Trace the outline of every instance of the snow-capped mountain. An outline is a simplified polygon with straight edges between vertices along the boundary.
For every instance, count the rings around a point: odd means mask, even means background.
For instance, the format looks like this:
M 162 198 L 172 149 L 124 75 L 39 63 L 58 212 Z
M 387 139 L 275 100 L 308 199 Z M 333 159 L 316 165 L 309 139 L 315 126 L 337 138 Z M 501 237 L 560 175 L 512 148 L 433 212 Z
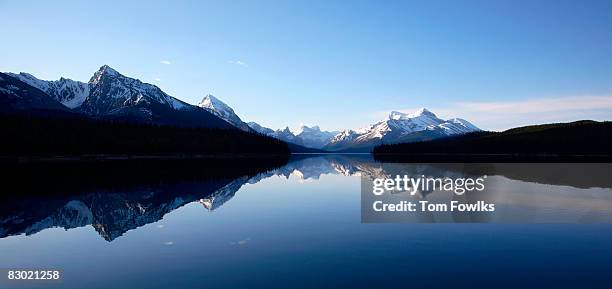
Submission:
M 207 94 L 198 105 L 200 107 L 212 113 L 236 127 L 245 131 L 253 131 L 288 142 L 306 147 L 319 149 L 326 145 L 338 132 L 321 131 L 318 126 L 310 127 L 303 125 L 294 133 L 287 126 L 285 129 L 273 130 L 262 126 L 255 122 L 245 123 L 234 111 L 230 106 L 211 94 Z
M 310 148 L 320 149 L 330 142 L 331 140 L 338 132 L 334 131 L 323 131 L 317 126 L 310 127 L 303 125 L 295 132 L 292 131 L 287 127 L 275 131 L 269 128 L 262 126 L 255 122 L 249 122 L 248 126 L 257 132 L 288 142 Z
M 323 149 L 334 151 L 346 150 L 359 151 L 369 151 L 373 146 L 384 143 L 395 143 L 427 140 L 481 130 L 466 120 L 455 118 L 456 119 L 443 120 L 439 118 L 433 113 L 426 109 L 422 108 L 410 114 L 394 111 L 390 113 L 387 119 L 378 122 L 368 127 L 357 130 L 346 130 L 335 136 Z
M 334 131 L 323 131 L 317 126 L 310 127 L 303 125 L 295 132 L 296 137 L 301 138 L 303 145 L 309 147 L 318 149 L 322 148 L 330 142 L 334 136 L 340 132 Z
M 361 129 L 355 130 L 348 129 L 341 132 L 322 131 L 318 126 L 309 127 L 302 125 L 297 131 L 293 132 L 288 128 L 275 131 L 253 122 L 248 123 L 249 127 L 258 132 L 288 142 L 311 148 L 322 149 L 332 151 L 352 151 L 367 152 L 376 145 L 383 143 L 389 143 L 419 141 L 466 133 L 481 130 L 466 120 L 456 118 L 447 120 L 442 120 L 425 108 L 409 114 L 395 111 L 391 112 L 387 119 Z
M 249 125 L 242 121 L 230 106 L 229 106 L 211 94 L 207 94 L 198 105 L 200 107 L 210 112 L 233 125 L 236 127 L 245 131 L 250 131 Z
M 421 141 L 471 132 L 480 130 L 466 120 L 458 118 L 443 120 L 424 108 L 410 114 L 394 111 L 386 119 L 359 130 L 345 130 L 341 132 L 322 131 L 318 126 L 309 127 L 304 125 L 294 132 L 288 128 L 273 130 L 262 126 L 254 122 L 244 123 L 231 107 L 212 95 L 206 95 L 197 106 L 188 104 L 169 95 L 156 86 L 123 75 L 107 65 L 103 65 L 91 78 L 87 83 L 61 78 L 55 81 L 40 80 L 28 73 L 10 74 L 3 74 L 4 80 L 0 91 L 5 97 L 1 100 L 4 104 L 0 109 L 9 110 L 59 110 L 77 112 L 94 118 L 113 119 L 180 126 L 223 128 L 236 128 L 246 131 L 254 131 L 297 145 L 293 149 L 299 149 L 303 147 L 333 151 L 358 151 L 367 152 L 377 144 Z
M 284 128 L 286 129 L 279 129 L 270 135 L 271 136 L 278 139 L 288 142 L 300 145 L 304 145 L 303 140 L 295 135 L 289 128 L 289 127 Z
M 67 107 L 72 109 L 81 105 L 89 94 L 89 86 L 87 83 L 76 81 L 62 77 L 58 80 L 50 81 L 41 80 L 28 73 L 21 72 L 20 74 L 8 73 L 8 74 L 44 92 Z
M 189 105 L 165 93 L 155 85 L 144 83 L 137 79 L 126 77 L 116 71 L 107 65 L 104 65 L 93 75 L 89 82 L 90 92 L 79 109 L 90 114 L 98 115 L 111 114 L 124 108 L 138 106 L 142 104 L 150 104 L 161 105 L 175 110 L 179 110 L 190 107 Z
M 261 134 L 268 135 L 270 135 L 274 133 L 274 130 L 270 129 L 271 128 L 264 127 L 255 122 L 248 122 L 247 125 L 252 129 Z
M 24 82 L 13 76 L 8 74 L 0 73 L 0 111 L 13 111 L 55 111 L 59 112 L 68 111 L 62 104 L 51 97 L 43 91 Z
M 137 79 L 131 78 L 123 75 L 107 65 L 103 65 L 91 78 L 88 83 L 79 82 L 64 78 L 56 81 L 49 81 L 41 80 L 27 73 L 9 74 L 15 79 L 33 90 L 41 91 L 51 99 L 57 101 L 60 106 L 91 117 L 107 119 L 117 119 L 131 121 L 192 127 L 228 128 L 235 128 L 224 120 L 203 108 L 185 103 L 167 94 L 155 85 L 144 83 Z M 49 105 L 49 109 L 58 109 L 53 104 L 45 100 Z M 22 102 L 21 106 L 27 107 L 29 104 Z

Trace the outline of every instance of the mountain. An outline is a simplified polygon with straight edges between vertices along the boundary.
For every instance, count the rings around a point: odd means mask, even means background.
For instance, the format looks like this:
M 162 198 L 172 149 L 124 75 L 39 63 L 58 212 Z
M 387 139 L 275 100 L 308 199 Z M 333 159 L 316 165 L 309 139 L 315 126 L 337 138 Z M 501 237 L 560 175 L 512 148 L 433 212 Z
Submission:
M 89 94 L 89 84 L 65 78 L 61 78 L 55 81 L 49 81 L 41 80 L 28 73 L 21 72 L 20 74 L 8 73 L 8 74 L 46 93 L 54 99 L 61 103 L 65 106 L 72 109 L 81 105 Z
M 104 119 L 185 127 L 234 129 L 234 126 L 203 108 L 185 103 L 167 94 L 155 85 L 144 83 L 139 80 L 122 75 L 108 65 L 103 65 L 91 78 L 88 83 L 85 83 L 64 78 L 54 81 L 41 80 L 27 73 L 11 74 L 11 76 L 32 87 L 36 88 L 63 105 L 63 107 L 84 115 L 98 119 Z
M 302 139 L 298 137 L 287 127 L 284 129 L 279 129 L 275 131 L 269 128 L 262 126 L 255 122 L 249 122 L 248 125 L 249 127 L 259 133 L 279 139 L 283 141 L 288 142 L 299 145 L 304 145 Z
M 45 92 L 20 80 L 19 79 L 8 74 L 0 73 L 0 111 L 7 112 L 18 113 L 40 111 L 48 111 L 67 112 L 68 110 L 64 105 L 52 98 Z
M 94 155 L 117 154 L 127 155 L 172 156 L 180 154 L 281 154 L 289 154 L 288 145 L 276 139 L 249 131 L 242 131 L 203 108 L 182 102 L 166 94 L 157 87 L 122 75 L 105 64 L 98 70 L 87 84 L 87 94 L 81 105 L 71 109 L 57 99 L 73 103 L 82 90 L 69 88 L 82 85 L 77 82 L 61 79 L 57 81 L 42 81 L 28 74 L 0 74 L 0 129 L 3 133 L 3 140 L 0 144 L 0 150 L 5 156 L 78 155 L 90 154 Z
M 612 157 L 612 122 L 580 121 L 576 122 L 529 126 L 516 128 L 501 132 L 485 132 L 481 131 L 445 138 L 428 141 L 396 144 L 388 144 L 375 147 L 373 152 L 377 160 L 386 161 L 487 161 L 609 161 Z
M 261 134 L 268 135 L 270 135 L 274 133 L 274 130 L 270 129 L 271 128 L 264 127 L 255 122 L 249 122 L 247 123 L 250 128 Z
M 329 142 L 337 132 L 333 132 L 321 131 L 318 126 L 310 127 L 303 125 L 299 128 L 297 134 L 293 132 L 287 127 L 285 129 L 273 130 L 262 126 L 254 122 L 245 123 L 241 119 L 230 106 L 211 94 L 207 94 L 198 105 L 200 107 L 210 112 L 238 128 L 245 131 L 254 131 L 269 136 L 297 145 L 292 147 L 300 149 L 296 146 L 303 146 L 307 148 L 312 148 L 319 149 Z
M 410 114 L 393 111 L 388 118 L 363 129 L 338 132 L 323 131 L 317 126 L 310 127 L 302 125 L 295 133 L 287 127 L 276 131 L 262 126 L 254 122 L 246 123 L 237 115 L 231 107 L 212 95 L 206 95 L 197 106 L 188 104 L 169 95 L 156 86 L 123 75 L 107 65 L 103 65 L 91 78 L 89 82 L 85 83 L 64 78 L 54 81 L 40 80 L 28 73 L 10 74 L 11 79 L 20 80 L 25 90 L 37 95 L 36 99 L 27 96 L 26 101 L 15 96 L 19 94 L 7 87 L 3 91 L 7 96 L 4 100 L 7 104 L 2 108 L 9 111 L 12 107 L 24 109 L 29 108 L 71 111 L 91 118 L 183 127 L 238 129 L 248 132 L 257 132 L 290 143 L 292 151 L 309 152 L 313 149 L 318 150 L 353 152 L 369 152 L 375 145 L 429 140 L 477 131 L 477 127 L 462 119 L 443 120 L 424 108 Z
M 249 125 L 244 122 L 237 116 L 232 108 L 211 94 L 207 94 L 198 105 L 200 107 L 210 112 L 229 123 L 238 128 L 245 131 L 251 131 Z
M 309 149 L 319 149 L 323 147 L 338 132 L 333 132 L 321 131 L 317 125 L 311 128 L 307 126 L 301 126 L 297 134 L 293 133 L 288 127 L 274 131 L 274 130 L 264 127 L 255 122 L 244 123 L 241 119 L 230 106 L 211 94 L 207 94 L 198 105 L 200 107 L 208 111 L 238 128 L 242 130 L 250 132 L 254 131 L 258 133 L 278 139 L 292 144 L 290 147 L 293 152 L 321 152 Z
M 306 147 L 304 148 L 320 149 L 330 142 L 338 132 L 334 131 L 323 131 L 317 126 L 310 127 L 303 125 L 294 133 L 287 127 L 275 131 L 269 128 L 262 126 L 255 122 L 249 122 L 248 126 L 255 131 L 296 145 Z
M 137 79 L 126 77 L 105 64 L 95 73 L 88 83 L 90 90 L 89 94 L 81 105 L 75 109 L 85 114 L 107 119 L 117 119 L 127 121 L 145 122 L 149 123 L 187 127 L 228 128 L 235 128 L 225 121 L 212 114 L 208 111 L 199 107 L 185 103 L 165 93 L 155 85 L 144 83 Z
M 385 144 L 429 140 L 477 131 L 481 130 L 469 122 L 462 119 L 455 119 L 443 120 L 439 118 L 433 113 L 426 109 L 422 108 L 413 113 L 407 114 L 395 111 L 391 112 L 386 120 L 380 121 L 368 127 L 357 130 L 345 130 L 334 137 L 323 149 L 334 151 L 344 151 L 369 152 L 375 145 Z
M 295 136 L 301 139 L 304 146 L 314 148 L 321 149 L 331 141 L 339 132 L 335 131 L 329 132 L 331 131 L 321 131 L 318 126 L 309 127 L 304 125 L 302 125 L 295 134 Z
M 89 114 L 98 115 L 111 114 L 127 107 L 138 106 L 144 104 L 159 104 L 176 110 L 187 109 L 189 105 L 168 95 L 156 86 L 151 84 L 141 82 L 140 80 L 124 76 L 105 64 L 93 75 L 89 82 L 90 92 L 82 104 L 78 109 Z
M 287 128 L 277 130 L 273 133 L 270 136 L 284 141 L 299 145 L 304 145 L 303 140 L 295 135 L 289 128 L 290 127 L 285 127 Z

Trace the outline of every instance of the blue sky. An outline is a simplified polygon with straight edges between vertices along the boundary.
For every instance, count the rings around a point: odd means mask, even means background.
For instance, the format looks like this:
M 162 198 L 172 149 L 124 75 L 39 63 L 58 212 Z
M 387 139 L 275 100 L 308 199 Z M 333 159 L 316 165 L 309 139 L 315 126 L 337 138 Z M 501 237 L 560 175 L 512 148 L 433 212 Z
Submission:
M 359 128 L 383 117 L 391 110 L 407 111 L 424 106 L 444 117 L 463 117 L 486 129 L 502 129 L 525 124 L 583 119 L 612 119 L 612 1 L 236 1 L 194 2 L 168 1 L 0 1 L 0 18 L 3 25 L 0 71 L 29 72 L 42 79 L 56 79 L 62 76 L 85 82 L 104 63 L 124 74 L 156 85 L 177 98 L 195 104 L 207 93 L 212 93 L 230 105 L 244 121 L 255 121 L 272 128 L 317 124 L 326 129 Z

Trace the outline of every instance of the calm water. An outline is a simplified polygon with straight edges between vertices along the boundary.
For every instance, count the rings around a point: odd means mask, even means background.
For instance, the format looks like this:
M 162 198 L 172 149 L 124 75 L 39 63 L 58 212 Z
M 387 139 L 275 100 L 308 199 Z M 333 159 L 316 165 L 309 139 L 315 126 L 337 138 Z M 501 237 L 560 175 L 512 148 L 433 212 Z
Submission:
M 48 184 L 49 188 L 70 187 L 71 194 L 36 194 L 47 184 L 40 184 L 26 193 L 36 196 L 4 200 L 0 212 L 0 268 L 55 268 L 63 270 L 63 281 L 59 283 L 0 283 L 1 288 L 268 288 L 416 288 L 438 286 L 461 288 L 525 287 L 530 288 L 557 287 L 612 288 L 612 189 L 610 165 L 538 165 L 504 164 L 462 165 L 428 164 L 381 164 L 364 157 L 320 156 L 290 161 L 286 166 L 268 171 L 250 171 L 247 176 L 224 174 L 209 178 L 185 172 L 189 179 L 173 173 L 171 178 L 138 178 L 136 171 L 133 182 L 107 183 L 113 180 L 96 175 L 89 184 L 76 186 L 65 178 L 61 184 Z M 416 223 L 361 224 L 360 177 L 384 176 L 398 172 L 432 175 L 487 175 L 493 185 L 485 199 L 497 203 L 502 213 L 490 217 L 471 219 L 448 214 L 427 218 L 416 218 Z M 430 200 L 449 198 L 441 192 L 420 192 L 419 197 Z M 8 189 L 12 195 L 20 193 L 18 187 Z

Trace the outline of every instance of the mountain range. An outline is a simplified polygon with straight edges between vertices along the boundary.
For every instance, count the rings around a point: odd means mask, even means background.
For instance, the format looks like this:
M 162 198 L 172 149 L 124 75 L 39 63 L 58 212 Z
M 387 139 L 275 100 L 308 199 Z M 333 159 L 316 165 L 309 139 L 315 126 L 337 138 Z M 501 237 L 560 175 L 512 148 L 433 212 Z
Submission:
M 57 113 L 73 113 L 94 118 L 190 127 L 231 129 L 235 128 L 247 132 L 254 132 L 290 143 L 295 148 L 305 147 L 335 152 L 369 152 L 375 145 L 423 141 L 472 132 L 481 130 L 468 121 L 457 118 L 446 120 L 438 118 L 435 114 L 424 108 L 410 114 L 394 111 L 385 119 L 358 130 L 347 129 L 343 131 L 325 131 L 316 126 L 311 127 L 303 125 L 295 132 L 287 128 L 274 130 L 260 125 L 255 122 L 244 122 L 230 106 L 211 94 L 206 95 L 197 105 L 191 105 L 167 94 L 156 86 L 123 75 L 107 65 L 103 65 L 86 83 L 65 78 L 53 81 L 41 80 L 28 73 L 12 73 L 0 74 L 0 94 L 3 105 L 2 110 L 31 111 L 53 111 Z
M 62 110 L 99 119 L 120 120 L 186 127 L 197 127 L 231 129 L 235 128 L 226 121 L 212 114 L 203 108 L 185 103 L 165 93 L 155 85 L 144 83 L 139 80 L 125 76 L 105 64 L 95 73 L 87 83 L 61 78 L 55 81 L 49 81 L 41 80 L 27 73 L 16 74 L 12 73 L 2 74 L 3 79 L 15 86 L 15 79 L 30 87 L 22 86 L 19 94 L 25 91 L 42 96 L 46 94 L 49 98 L 45 100 L 46 106 L 27 104 L 28 98 L 14 98 L 11 106 L 17 109 L 26 110 L 30 108 L 56 110 Z M 8 91 L 6 87 L 0 93 Z
M 500 132 L 488 132 L 482 131 L 442 138 L 426 142 L 387 144 L 376 146 L 372 152 L 377 160 L 410 162 L 433 161 L 493 162 L 609 162 L 612 158 L 612 122 L 606 121 L 601 122 L 589 120 L 567 123 L 559 123 L 519 127 Z
M 275 130 L 262 126 L 255 122 L 244 123 L 235 113 L 233 109 L 212 95 L 207 95 L 199 105 L 237 127 L 246 130 L 245 126 L 259 133 L 301 146 L 335 152 L 369 152 L 375 145 L 424 141 L 479 131 L 480 129 L 466 120 L 458 118 L 444 120 L 439 118 L 432 112 L 424 108 L 409 114 L 396 111 L 391 112 L 387 119 L 375 123 L 365 128 L 354 130 L 347 129 L 341 132 L 335 131 L 323 131 L 317 126 L 310 127 L 303 125 L 295 132 L 287 128 Z
M 357 130 L 346 130 L 337 135 L 323 148 L 330 151 L 370 151 L 375 145 L 409 142 L 425 141 L 450 136 L 468 133 L 481 130 L 466 120 L 457 118 L 446 120 L 439 119 L 435 114 L 424 108 L 422 108 L 412 113 L 408 114 L 400 112 L 394 111 L 390 113 L 387 119 L 380 121 L 365 128 Z

